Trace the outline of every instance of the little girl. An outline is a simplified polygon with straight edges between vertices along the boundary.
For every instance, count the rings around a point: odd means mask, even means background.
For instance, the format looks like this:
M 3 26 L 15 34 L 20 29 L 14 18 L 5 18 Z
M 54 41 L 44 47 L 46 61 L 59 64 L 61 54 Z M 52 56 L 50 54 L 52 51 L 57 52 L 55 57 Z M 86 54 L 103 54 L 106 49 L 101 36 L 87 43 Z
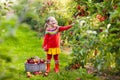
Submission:
M 57 73 L 59 72 L 59 58 L 58 58 L 60 51 L 60 32 L 66 30 L 67 30 L 73 26 L 71 25 L 75 25 L 73 24 L 66 26 L 60 26 L 56 25 L 58 24 L 57 20 L 53 17 L 49 17 L 46 21 L 45 25 L 44 29 L 45 27 L 45 34 L 44 38 L 43 49 L 46 51 L 47 55 L 47 62 L 46 60 L 47 64 L 46 73 L 49 73 L 50 71 L 50 64 L 52 56 L 54 57 L 55 65 L 54 71 Z

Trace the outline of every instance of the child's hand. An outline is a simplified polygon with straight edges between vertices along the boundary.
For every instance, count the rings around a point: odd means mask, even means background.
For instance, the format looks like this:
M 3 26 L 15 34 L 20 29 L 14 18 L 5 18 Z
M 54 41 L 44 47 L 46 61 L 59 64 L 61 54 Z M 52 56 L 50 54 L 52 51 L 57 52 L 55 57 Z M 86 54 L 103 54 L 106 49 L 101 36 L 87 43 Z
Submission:
M 75 25 L 75 22 L 74 22 L 69 25 L 73 26 Z
M 48 49 L 44 48 L 44 51 L 48 51 Z
M 45 46 L 43 47 L 44 51 L 48 51 L 48 50 L 47 46 Z

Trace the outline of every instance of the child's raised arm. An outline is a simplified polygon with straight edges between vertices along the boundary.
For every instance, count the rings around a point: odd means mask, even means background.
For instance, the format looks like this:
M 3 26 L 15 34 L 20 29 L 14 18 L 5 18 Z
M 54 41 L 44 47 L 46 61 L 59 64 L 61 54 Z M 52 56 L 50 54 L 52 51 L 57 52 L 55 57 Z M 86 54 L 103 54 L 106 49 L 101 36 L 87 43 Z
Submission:
M 61 26 L 59 27 L 59 31 L 62 31 L 67 30 L 72 27 L 75 23 L 70 24 L 72 25 L 65 26 Z
M 62 31 L 67 30 L 73 26 L 69 25 L 67 26 L 60 26 L 59 28 L 59 32 Z

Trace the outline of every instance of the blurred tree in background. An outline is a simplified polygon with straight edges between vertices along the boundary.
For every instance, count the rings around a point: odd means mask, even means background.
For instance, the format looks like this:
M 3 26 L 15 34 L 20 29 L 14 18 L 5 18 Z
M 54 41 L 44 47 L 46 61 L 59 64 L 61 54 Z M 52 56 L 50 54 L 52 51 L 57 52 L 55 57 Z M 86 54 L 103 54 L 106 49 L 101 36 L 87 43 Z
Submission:
M 15 35 L 16 25 L 18 17 L 14 15 L 14 12 L 12 8 L 13 2 L 9 1 L 7 1 L 3 3 L 1 1 L 0 6 L 0 10 L 1 8 L 0 13 L 0 46 L 3 45 L 4 42 L 8 39 L 9 39 L 13 40 Z M 12 62 L 12 58 L 10 54 L 11 54 L 11 49 L 10 51 L 8 47 L 0 47 L 0 63 L 1 61 L 0 67 L 0 71 L 1 75 L 0 76 L 0 80 L 4 80 L 11 79 L 13 76 L 14 78 L 14 75 L 16 71 L 16 70 L 15 66 L 9 64 Z M 11 73 L 12 71 L 13 73 L 13 74 Z

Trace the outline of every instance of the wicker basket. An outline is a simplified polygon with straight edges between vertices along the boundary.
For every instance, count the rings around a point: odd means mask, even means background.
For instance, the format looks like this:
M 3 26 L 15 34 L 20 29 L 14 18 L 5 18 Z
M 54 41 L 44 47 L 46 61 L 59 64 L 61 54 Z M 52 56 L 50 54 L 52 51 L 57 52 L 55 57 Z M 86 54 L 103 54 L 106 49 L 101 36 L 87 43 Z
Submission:
M 45 72 L 46 68 L 46 64 L 45 63 L 41 63 L 39 64 L 40 70 L 40 71 Z
M 25 63 L 25 71 L 27 72 L 31 72 L 40 71 L 44 72 L 46 68 L 46 64 L 44 63 L 37 64 L 33 64 Z

